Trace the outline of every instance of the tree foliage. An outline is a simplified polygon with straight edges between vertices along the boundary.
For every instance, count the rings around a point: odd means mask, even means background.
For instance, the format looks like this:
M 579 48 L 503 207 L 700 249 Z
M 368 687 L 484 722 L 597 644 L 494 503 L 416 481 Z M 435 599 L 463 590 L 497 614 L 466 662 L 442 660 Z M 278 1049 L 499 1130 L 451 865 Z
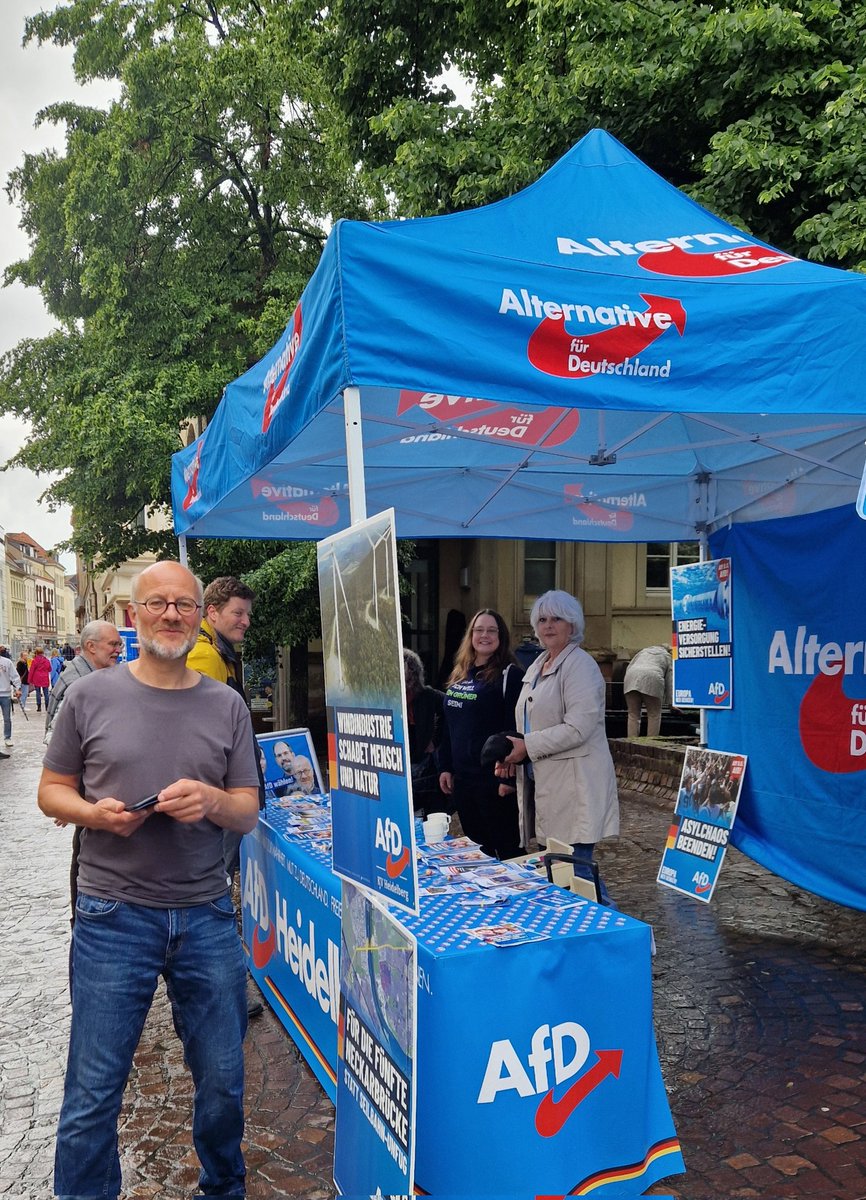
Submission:
M 667 179 L 710 208 L 761 237 L 799 255 L 860 269 L 866 268 L 866 221 L 864 140 L 866 69 L 863 57 L 866 3 L 837 0 L 709 0 L 705 3 L 678 0 L 516 0 L 494 7 L 477 0 L 462 0 L 451 24 L 452 41 L 439 52 L 476 82 L 471 103 L 448 103 L 428 94 L 395 96 L 389 104 L 372 92 L 365 116 L 378 137 L 392 142 L 391 162 L 381 155 L 381 174 L 406 215 L 430 214 L 492 201 L 526 186 L 592 127 L 605 127 Z M 357 54 L 367 47 L 361 34 Z
M 170 454 L 180 448 L 182 423 L 189 417 L 210 416 L 226 383 L 253 364 L 277 337 L 313 269 L 334 216 L 364 216 L 370 206 L 345 148 L 344 123 L 332 104 L 320 63 L 321 35 L 307 5 L 284 0 L 114 0 L 75 0 L 28 20 L 26 37 L 73 46 L 76 73 L 82 81 L 99 78 L 117 81 L 117 100 L 104 112 L 67 103 L 53 106 L 39 116 L 65 128 L 65 151 L 28 155 L 9 180 L 8 193 L 19 204 L 30 243 L 30 256 L 10 267 L 5 278 L 39 288 L 60 328 L 43 340 L 21 342 L 0 366 L 0 410 L 15 413 L 32 423 L 33 438 L 15 460 L 37 471 L 60 471 L 46 493 L 50 502 L 72 504 L 75 524 L 73 544 L 88 559 L 110 564 L 169 544 L 165 534 L 144 529 L 136 519 L 144 506 L 165 511 L 169 500 Z

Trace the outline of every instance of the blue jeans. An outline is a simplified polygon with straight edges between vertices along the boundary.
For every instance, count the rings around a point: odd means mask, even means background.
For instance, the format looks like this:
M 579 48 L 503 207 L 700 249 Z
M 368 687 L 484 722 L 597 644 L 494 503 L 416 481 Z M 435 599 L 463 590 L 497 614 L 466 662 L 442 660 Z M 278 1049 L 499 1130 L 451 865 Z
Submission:
M 594 855 L 595 843 L 577 843 L 572 846 L 572 853 L 578 861 L 574 863 L 573 868 L 575 876 L 593 882 L 593 875 L 591 867 Z M 616 907 L 612 902 L 603 880 L 599 876 L 601 902 L 607 907 Z
M 49 696 L 49 686 L 33 685 L 32 684 L 35 694 L 37 706 L 37 711 L 41 710 L 42 705 L 44 700 L 44 705 L 47 711 Z
M 202 1167 L 198 1184 L 201 1196 L 244 1197 L 245 1169 L 241 1148 L 244 1125 L 243 1090 L 243 1040 L 247 1025 L 246 972 L 233 906 L 228 895 L 210 903 L 186 908 L 155 909 L 78 893 L 71 955 L 72 1017 L 64 1097 L 56 1141 L 54 1187 L 58 1200 L 116 1200 L 122 1185 L 116 1128 L 127 1078 L 160 975 L 165 977 L 175 1023 L 194 1082 L 193 1141 Z
M 11 740 L 12 732 L 12 726 L 11 715 L 12 707 L 11 696 L 0 696 L 0 712 L 2 712 L 3 724 L 3 735 L 5 740 Z
M 19 702 L 22 709 L 24 708 L 29 691 L 30 684 L 25 683 L 20 683 L 20 693 Z

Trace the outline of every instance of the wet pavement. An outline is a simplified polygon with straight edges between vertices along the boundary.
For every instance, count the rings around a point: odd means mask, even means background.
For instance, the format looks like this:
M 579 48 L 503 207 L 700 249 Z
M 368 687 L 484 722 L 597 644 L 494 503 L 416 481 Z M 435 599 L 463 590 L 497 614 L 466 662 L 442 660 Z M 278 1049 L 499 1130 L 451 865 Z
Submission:
M 634 794 L 623 794 L 623 836 L 599 849 L 603 873 L 621 909 L 653 924 L 658 951 L 654 963 L 655 1018 L 661 1062 L 688 1171 L 651 1190 L 693 1200 L 741 1197 L 866 1200 L 866 914 L 832 905 L 787 884 L 730 850 L 710 906 L 659 887 L 654 883 L 672 805 Z M 60 1103 L 68 1023 L 67 991 L 69 830 L 59 830 L 36 809 L 35 794 L 42 754 L 41 724 L 32 712 L 29 726 L 16 715 L 12 758 L 0 761 L 0 874 L 6 894 L 0 933 L 0 1195 L 30 1200 L 50 1197 L 54 1127 Z M 333 1109 L 275 1017 L 268 1011 L 252 1022 L 246 1044 L 248 1196 L 253 1200 L 290 1196 L 321 1200 L 332 1195 Z M 161 993 L 144 1033 L 125 1100 L 120 1129 L 126 1197 L 168 1200 L 192 1195 L 198 1171 L 189 1133 L 191 1090 Z

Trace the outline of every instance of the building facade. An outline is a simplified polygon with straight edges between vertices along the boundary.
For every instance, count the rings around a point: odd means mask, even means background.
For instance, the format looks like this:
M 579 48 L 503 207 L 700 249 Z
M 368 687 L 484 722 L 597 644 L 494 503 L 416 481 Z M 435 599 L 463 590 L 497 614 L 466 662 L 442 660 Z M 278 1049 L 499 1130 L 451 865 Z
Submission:
M 7 532 L 4 539 L 3 572 L 3 593 L 5 604 L 1 611 L 0 637 L 14 654 L 40 646 L 51 649 L 76 642 L 77 638 L 75 619 L 75 590 L 61 563 L 25 532 Z

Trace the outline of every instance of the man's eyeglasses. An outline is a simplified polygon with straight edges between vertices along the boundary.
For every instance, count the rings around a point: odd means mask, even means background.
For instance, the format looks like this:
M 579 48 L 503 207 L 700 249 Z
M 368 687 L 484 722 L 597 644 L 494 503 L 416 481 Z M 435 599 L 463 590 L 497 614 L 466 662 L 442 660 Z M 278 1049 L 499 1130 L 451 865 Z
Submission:
M 143 607 L 152 615 L 157 616 L 164 614 L 169 607 L 174 606 L 178 614 L 182 616 L 190 616 L 202 608 L 202 605 L 187 597 L 183 597 L 175 601 L 168 601 L 161 597 L 150 597 L 146 601 L 132 602 Z

